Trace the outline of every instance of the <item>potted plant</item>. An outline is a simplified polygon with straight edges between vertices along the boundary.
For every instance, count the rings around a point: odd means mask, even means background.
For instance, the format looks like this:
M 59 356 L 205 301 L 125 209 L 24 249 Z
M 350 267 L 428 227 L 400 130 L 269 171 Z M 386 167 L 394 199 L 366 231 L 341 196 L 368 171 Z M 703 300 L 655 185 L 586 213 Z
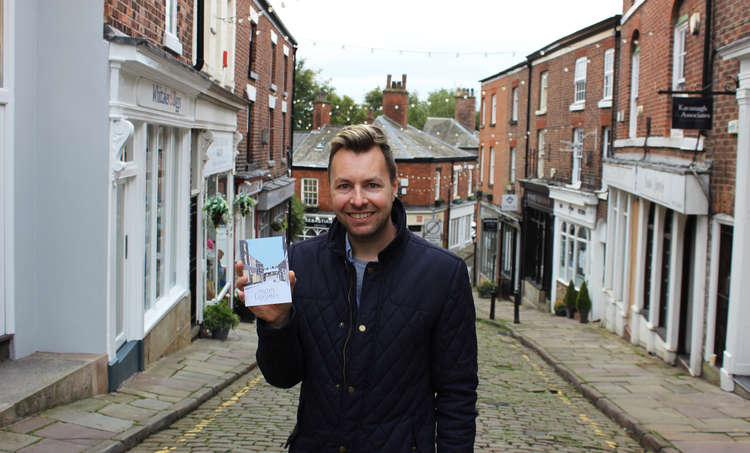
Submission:
M 480 200 L 482 200 L 481 199 L 483 195 L 483 191 L 481 190 L 476 190 L 476 198 Z
M 575 313 L 577 296 L 578 296 L 575 286 L 574 282 L 571 280 L 568 285 L 564 298 L 564 303 L 567 309 L 568 318 L 573 318 Z
M 493 292 L 497 290 L 497 285 L 493 282 L 488 280 L 484 280 L 477 288 L 478 293 L 481 298 L 490 298 Z
M 252 207 L 256 206 L 256 202 L 248 193 L 241 193 L 236 195 L 233 203 L 234 212 L 239 213 L 243 217 L 247 216 L 250 212 Z
M 556 316 L 560 316 L 562 317 L 566 316 L 567 308 L 565 304 L 561 299 L 554 304 L 554 313 Z
M 580 314 L 580 318 L 579 319 L 581 323 L 588 323 L 588 318 L 591 308 L 591 302 L 587 288 L 586 282 L 583 282 L 577 296 L 576 302 L 576 306 Z
M 225 217 L 229 212 L 229 208 L 226 200 L 223 195 L 219 194 L 209 198 L 203 208 L 214 226 L 225 224 Z
M 204 308 L 203 317 L 203 326 L 211 331 L 212 337 L 223 341 L 227 338 L 230 328 L 236 327 L 239 323 L 239 316 L 235 314 L 229 306 L 229 302 L 228 297 L 219 301 L 214 304 L 208 305 Z

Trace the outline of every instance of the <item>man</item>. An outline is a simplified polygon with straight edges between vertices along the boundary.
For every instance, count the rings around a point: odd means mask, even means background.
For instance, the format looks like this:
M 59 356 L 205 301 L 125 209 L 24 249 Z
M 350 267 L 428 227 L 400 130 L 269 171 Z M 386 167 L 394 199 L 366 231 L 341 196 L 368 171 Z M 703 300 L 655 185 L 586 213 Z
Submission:
M 474 305 L 466 266 L 458 257 L 421 239 L 406 228 L 406 212 L 396 196 L 398 185 L 395 161 L 382 131 L 377 127 L 363 125 L 346 127 L 331 141 L 328 172 L 331 201 L 337 217 L 328 233 L 293 245 L 289 251 L 290 279 L 293 285 L 293 304 L 251 307 L 259 319 L 257 361 L 268 383 L 285 389 L 302 382 L 296 427 L 289 438 L 290 452 L 435 452 L 472 452 L 475 434 L 477 371 L 477 352 Z M 241 289 L 246 281 L 241 277 L 236 284 Z

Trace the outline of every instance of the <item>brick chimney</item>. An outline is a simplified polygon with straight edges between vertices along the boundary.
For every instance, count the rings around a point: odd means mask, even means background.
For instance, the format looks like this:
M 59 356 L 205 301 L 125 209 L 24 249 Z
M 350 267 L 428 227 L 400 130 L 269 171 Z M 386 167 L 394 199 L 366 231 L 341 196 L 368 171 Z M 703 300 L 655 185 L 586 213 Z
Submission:
M 374 121 L 373 112 L 370 110 L 368 110 L 367 117 L 365 121 L 365 124 L 371 125 Z
M 459 88 L 456 93 L 455 100 L 455 104 L 454 119 L 473 132 L 476 127 L 476 100 L 474 94 L 474 89 Z
M 392 76 L 388 73 L 386 87 L 383 91 L 382 110 L 385 115 L 405 128 L 407 127 L 408 105 L 408 92 L 406 89 L 406 74 L 403 74 L 401 82 L 392 81 Z
M 325 125 L 330 124 L 331 105 L 326 101 L 327 94 L 322 90 L 318 92 L 316 100 L 313 104 L 313 130 L 317 130 Z

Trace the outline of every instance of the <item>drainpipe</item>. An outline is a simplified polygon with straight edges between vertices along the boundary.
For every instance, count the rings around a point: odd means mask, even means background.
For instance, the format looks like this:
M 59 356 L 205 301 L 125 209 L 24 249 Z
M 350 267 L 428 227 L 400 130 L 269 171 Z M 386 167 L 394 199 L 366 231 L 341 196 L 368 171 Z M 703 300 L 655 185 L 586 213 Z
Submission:
M 196 43 L 196 62 L 193 68 L 200 72 L 204 65 L 204 6 L 205 0 L 197 0 L 197 25 L 196 32 L 197 36 Z
M 704 39 L 703 69 L 702 86 L 703 96 L 708 95 L 712 89 L 712 64 L 714 55 L 711 48 L 712 28 L 712 0 L 706 0 L 706 14 Z
M 290 111 L 290 139 L 289 152 L 287 156 L 288 174 L 291 178 L 292 173 L 293 157 L 294 136 L 293 134 L 295 121 L 294 110 L 294 101 L 296 72 L 296 47 L 293 47 L 293 57 L 292 61 L 293 65 L 293 76 L 291 94 L 289 99 L 288 106 L 291 106 Z M 292 203 L 290 198 L 288 209 L 288 215 L 289 221 L 287 227 L 287 244 L 292 242 L 291 223 L 293 214 Z

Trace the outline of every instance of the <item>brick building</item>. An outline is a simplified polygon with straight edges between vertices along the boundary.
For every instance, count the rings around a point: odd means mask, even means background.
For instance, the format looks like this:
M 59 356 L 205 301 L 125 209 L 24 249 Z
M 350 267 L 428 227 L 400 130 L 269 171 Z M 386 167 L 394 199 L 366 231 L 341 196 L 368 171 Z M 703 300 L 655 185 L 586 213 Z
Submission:
M 373 124 L 384 131 L 391 146 L 398 167 L 399 195 L 407 210 L 407 223 L 410 230 L 462 256 L 469 266 L 473 266 L 473 247 L 471 228 L 474 216 L 473 185 L 476 180 L 475 171 L 476 155 L 462 150 L 436 137 L 408 125 L 408 97 L 405 74 L 400 82 L 392 81 L 390 74 L 383 95 L 383 114 L 375 119 Z M 292 172 L 295 179 L 295 191 L 306 206 L 306 227 L 304 237 L 311 237 L 326 232 L 335 216 L 330 205 L 330 196 L 327 173 L 330 141 L 343 127 L 322 123 L 319 128 L 309 132 L 295 147 Z M 314 104 L 313 118 L 329 118 L 324 113 L 328 107 L 322 98 Z
M 236 37 L 235 92 L 246 100 L 246 107 L 238 115 L 238 130 L 242 137 L 236 162 L 235 183 L 238 192 L 250 194 L 258 202 L 253 211 L 237 224 L 238 238 L 265 237 L 284 234 L 288 219 L 289 206 L 294 187 L 288 162 L 292 141 L 292 108 L 294 67 L 297 43 L 276 13 L 265 0 L 238 0 L 237 7 L 243 20 L 236 25 Z

